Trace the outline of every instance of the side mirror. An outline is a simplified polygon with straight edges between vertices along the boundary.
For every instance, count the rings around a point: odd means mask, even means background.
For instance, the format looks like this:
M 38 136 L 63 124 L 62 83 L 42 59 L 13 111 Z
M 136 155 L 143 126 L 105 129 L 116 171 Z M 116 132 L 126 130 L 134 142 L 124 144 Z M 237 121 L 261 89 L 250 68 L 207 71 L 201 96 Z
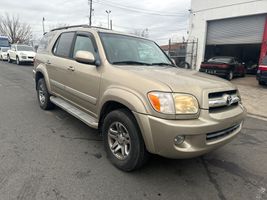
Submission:
M 96 61 L 95 57 L 91 52 L 87 51 L 77 51 L 75 55 L 74 59 L 78 62 L 86 64 L 90 64 L 92 65 L 96 63 Z

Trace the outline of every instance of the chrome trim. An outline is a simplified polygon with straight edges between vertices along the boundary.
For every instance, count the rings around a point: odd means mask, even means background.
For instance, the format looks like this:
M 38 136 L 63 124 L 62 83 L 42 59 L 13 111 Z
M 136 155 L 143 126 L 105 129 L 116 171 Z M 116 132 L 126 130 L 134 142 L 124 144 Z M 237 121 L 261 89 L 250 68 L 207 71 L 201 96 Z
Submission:
M 222 97 L 212 98 L 209 99 L 209 107 L 212 108 L 227 106 L 231 106 L 231 105 L 236 103 L 239 102 L 240 102 L 240 98 L 236 95 L 238 94 L 229 95 L 231 94 L 224 94 Z

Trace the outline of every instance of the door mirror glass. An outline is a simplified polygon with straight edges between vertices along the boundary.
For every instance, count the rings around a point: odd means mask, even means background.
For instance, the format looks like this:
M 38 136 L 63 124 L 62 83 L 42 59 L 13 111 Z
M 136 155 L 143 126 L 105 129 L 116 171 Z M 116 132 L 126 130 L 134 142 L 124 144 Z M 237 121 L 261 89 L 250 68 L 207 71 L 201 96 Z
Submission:
M 88 64 L 95 64 L 96 60 L 94 55 L 92 55 L 94 54 L 88 51 L 77 51 L 74 58 L 77 62 Z

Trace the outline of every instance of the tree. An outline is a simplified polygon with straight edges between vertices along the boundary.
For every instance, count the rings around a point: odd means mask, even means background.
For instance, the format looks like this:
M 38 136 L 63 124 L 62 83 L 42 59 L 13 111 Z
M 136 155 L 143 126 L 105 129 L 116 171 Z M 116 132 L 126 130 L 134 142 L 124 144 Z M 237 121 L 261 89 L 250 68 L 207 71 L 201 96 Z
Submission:
M 11 17 L 7 12 L 4 16 L 0 16 L 0 34 L 8 37 L 10 42 L 13 43 L 29 43 L 32 37 L 31 25 L 30 27 L 30 25 L 26 23 L 22 23 L 19 18 L 19 16 L 12 15 Z
M 135 31 L 131 34 L 133 34 L 140 37 L 148 38 L 149 34 L 149 31 L 147 27 L 146 29 L 140 30 L 133 30 Z

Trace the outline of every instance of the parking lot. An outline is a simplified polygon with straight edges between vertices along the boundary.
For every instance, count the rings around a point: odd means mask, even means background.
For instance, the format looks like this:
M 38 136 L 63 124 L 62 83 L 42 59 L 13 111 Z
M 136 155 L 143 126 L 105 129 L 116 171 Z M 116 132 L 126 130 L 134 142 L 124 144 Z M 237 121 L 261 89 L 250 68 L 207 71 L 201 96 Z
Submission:
M 96 132 L 64 111 L 58 108 L 52 111 L 44 111 L 39 108 L 35 91 L 31 65 L 18 65 L 0 62 L 0 184 L 0 199 L 36 200 L 52 200 L 125 199 L 191 199 L 202 200 L 251 199 L 260 200 L 267 199 L 267 122 L 258 119 L 247 117 L 241 134 L 229 144 L 218 150 L 202 157 L 184 160 L 170 160 L 153 155 L 145 167 L 132 173 L 126 173 L 116 169 L 106 158 L 101 139 Z

